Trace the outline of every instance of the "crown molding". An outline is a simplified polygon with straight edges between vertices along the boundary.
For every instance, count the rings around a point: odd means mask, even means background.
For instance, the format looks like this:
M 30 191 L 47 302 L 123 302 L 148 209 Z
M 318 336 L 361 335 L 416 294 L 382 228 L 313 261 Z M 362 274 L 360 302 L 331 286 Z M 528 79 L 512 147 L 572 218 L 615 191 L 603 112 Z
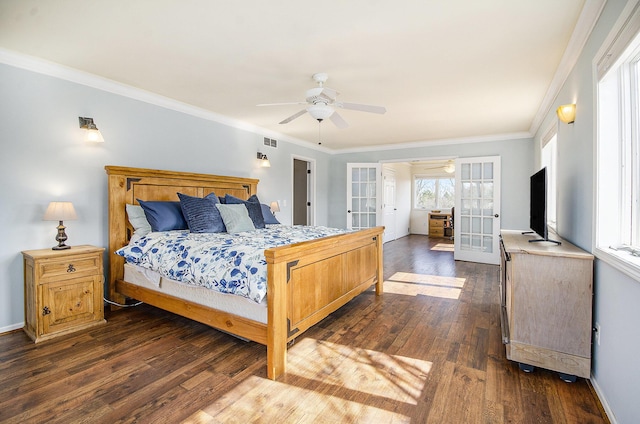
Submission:
M 533 120 L 529 130 L 530 134 L 536 134 L 545 118 L 550 111 L 559 93 L 576 64 L 579 57 L 606 3 L 606 0 L 586 0 L 571 37 L 548 89 L 543 99 Z
M 307 141 L 295 138 L 222 115 L 163 96 L 138 88 L 124 84 L 102 77 L 39 58 L 26 55 L 6 49 L 0 48 L 0 63 L 60 79 L 86 86 L 182 113 L 260 135 L 283 141 L 331 154 L 331 150 Z
M 350 148 L 334 150 L 335 154 L 360 153 L 376 151 L 395 150 L 415 148 L 448 145 L 466 144 L 522 139 L 531 138 L 532 134 L 528 132 L 517 132 L 515 133 L 508 133 L 458 138 L 430 140 L 374 146 L 370 146 L 359 148 Z

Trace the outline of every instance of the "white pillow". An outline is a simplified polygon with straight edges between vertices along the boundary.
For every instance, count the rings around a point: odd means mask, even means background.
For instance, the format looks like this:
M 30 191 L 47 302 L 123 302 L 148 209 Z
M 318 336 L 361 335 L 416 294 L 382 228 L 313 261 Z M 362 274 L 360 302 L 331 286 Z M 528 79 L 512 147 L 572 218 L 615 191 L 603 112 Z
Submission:
M 219 211 L 228 233 L 233 233 L 256 230 L 254 224 L 249 216 L 247 208 L 244 204 L 215 204 Z
M 146 235 L 152 231 L 151 227 L 141 206 L 137 205 L 130 204 L 126 204 L 126 210 L 128 218 L 130 223 L 134 229 L 134 233 L 132 236 L 130 241 L 132 242 Z

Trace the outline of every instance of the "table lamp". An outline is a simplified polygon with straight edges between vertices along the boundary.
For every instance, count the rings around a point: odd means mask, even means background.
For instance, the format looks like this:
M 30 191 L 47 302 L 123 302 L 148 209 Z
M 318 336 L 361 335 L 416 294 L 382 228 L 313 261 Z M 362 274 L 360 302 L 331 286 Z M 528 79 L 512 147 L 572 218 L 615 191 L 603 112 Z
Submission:
M 64 220 L 74 220 L 78 218 L 71 202 L 50 202 L 44 214 L 43 220 L 52 221 L 59 221 L 57 228 L 58 231 L 55 239 L 59 244 L 51 249 L 56 250 L 61 250 L 68 249 L 71 247 L 65 244 L 67 237 L 63 223 Z

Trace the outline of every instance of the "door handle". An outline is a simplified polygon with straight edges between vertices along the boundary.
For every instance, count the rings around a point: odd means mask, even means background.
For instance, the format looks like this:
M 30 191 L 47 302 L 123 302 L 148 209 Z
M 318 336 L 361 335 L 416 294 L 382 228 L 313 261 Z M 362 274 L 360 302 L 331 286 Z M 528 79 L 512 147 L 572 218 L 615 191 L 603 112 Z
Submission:
M 495 214 L 494 217 L 497 218 L 499 217 L 499 214 Z
M 351 213 L 351 210 L 348 210 L 347 213 Z

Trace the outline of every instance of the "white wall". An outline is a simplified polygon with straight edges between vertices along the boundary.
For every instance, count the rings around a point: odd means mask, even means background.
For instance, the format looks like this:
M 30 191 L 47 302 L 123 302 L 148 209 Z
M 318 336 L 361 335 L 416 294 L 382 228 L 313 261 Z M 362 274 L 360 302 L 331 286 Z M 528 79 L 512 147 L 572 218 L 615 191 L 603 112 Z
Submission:
M 263 135 L 240 129 L 50 76 L 0 64 L 0 139 L 3 147 L 0 156 L 0 200 L 0 220 L 3 226 L 3 242 L 0 246 L 0 333 L 22 326 L 24 321 L 22 250 L 45 248 L 55 245 L 56 223 L 41 221 L 45 208 L 53 200 L 73 201 L 79 220 L 65 222 L 70 245 L 89 244 L 107 247 L 107 188 L 104 165 L 129 166 L 259 178 L 258 195 L 265 204 L 275 199 L 285 200 L 291 206 L 291 154 L 314 158 L 317 166 L 317 225 L 327 225 L 328 206 L 329 154 L 280 140 L 278 149 L 263 146 Z M 85 144 L 78 122 L 78 116 L 92 117 L 106 140 L 103 144 Z M 259 168 L 256 157 L 257 150 L 267 154 L 273 167 Z M 291 211 L 281 203 L 282 210 L 277 217 L 284 223 L 290 223 Z

